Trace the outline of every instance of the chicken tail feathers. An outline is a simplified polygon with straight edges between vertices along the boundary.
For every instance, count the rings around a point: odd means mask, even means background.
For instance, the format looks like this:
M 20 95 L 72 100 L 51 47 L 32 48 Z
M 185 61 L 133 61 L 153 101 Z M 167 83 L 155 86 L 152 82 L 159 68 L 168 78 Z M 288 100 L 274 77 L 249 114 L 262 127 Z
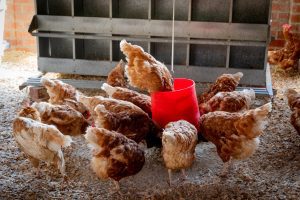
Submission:
M 271 113 L 272 107 L 272 103 L 270 103 L 272 102 L 268 103 L 255 109 L 254 111 L 254 115 L 256 119 L 262 120 L 266 119 L 269 113 L 270 111 Z
M 54 87 L 55 86 L 55 82 L 49 79 L 50 78 L 42 77 L 41 80 L 42 85 L 46 87 Z
M 105 91 L 110 97 L 115 93 L 117 89 L 114 87 L 106 83 L 104 83 L 101 87 L 101 89 Z
M 234 78 L 238 83 L 243 76 L 243 73 L 242 72 L 238 72 L 234 74 L 233 75 Z
M 251 98 L 251 100 L 255 100 L 256 94 L 255 96 L 255 91 L 251 88 L 249 89 L 244 89 L 243 92 L 245 94 Z
M 293 89 L 286 89 L 284 93 L 288 100 L 289 107 L 292 109 L 294 101 L 296 100 L 298 93 Z
M 70 146 L 72 142 L 72 138 L 70 136 L 66 135 L 65 134 L 62 147 L 66 147 Z

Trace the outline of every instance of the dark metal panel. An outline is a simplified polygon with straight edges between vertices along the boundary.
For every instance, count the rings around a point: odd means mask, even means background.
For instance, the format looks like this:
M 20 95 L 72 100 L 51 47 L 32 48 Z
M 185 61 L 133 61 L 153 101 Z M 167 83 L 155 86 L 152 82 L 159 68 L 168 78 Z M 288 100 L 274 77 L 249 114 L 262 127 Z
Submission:
M 68 17 L 46 16 L 38 16 L 38 31 L 53 31 L 72 32 L 87 33 L 110 34 L 126 35 L 130 32 L 130 35 L 152 36 L 171 37 L 171 21 L 167 20 L 152 20 L 130 19 L 118 19 L 83 17 Z M 266 41 L 268 37 L 267 33 L 268 29 L 268 25 L 256 24 L 240 24 L 232 23 L 234 24 L 211 22 L 198 22 L 176 21 L 175 24 L 175 37 L 187 37 L 209 39 L 227 39 L 238 40 L 261 41 Z M 101 24 L 101 26 L 95 26 L 95 24 Z
M 252 1 L 246 0 L 235 0 L 233 6 L 234 6 L 233 11 L 233 22 L 236 23 L 243 23 L 262 24 L 268 24 L 270 0 L 250 0 Z
M 109 17 L 109 4 L 110 0 L 74 0 L 75 10 L 75 16 L 98 17 Z
M 266 47 L 261 47 L 241 46 L 231 46 L 230 62 L 229 67 L 232 68 L 238 68 L 257 69 L 264 69 L 265 48 Z
M 151 55 L 155 57 L 156 59 L 165 64 L 171 64 L 171 43 L 151 43 Z M 184 44 L 174 44 L 174 64 L 177 65 L 187 65 L 186 60 L 186 45 Z
M 57 72 L 69 74 L 93 75 L 106 76 L 119 62 L 97 61 L 79 60 L 67 59 L 47 58 L 43 58 L 39 57 L 38 62 L 39 70 L 43 72 Z M 183 77 L 190 78 L 198 82 L 210 82 L 215 79 L 220 75 L 224 73 L 235 73 L 241 71 L 246 75 L 241 79 L 241 84 L 250 85 L 265 85 L 265 70 L 237 69 L 230 68 L 228 69 L 224 68 L 210 67 L 205 67 L 191 66 L 187 67 L 179 65 L 175 65 L 174 68 L 175 73 L 174 76 L 177 77 Z M 169 65 L 166 66 L 170 69 Z
M 50 38 L 50 47 L 49 45 L 50 51 L 50 57 L 61 58 L 73 58 L 73 41 L 72 39 L 64 38 Z
M 148 19 L 148 4 L 149 6 L 148 0 L 113 0 L 112 5 L 113 3 L 113 18 L 123 18 L 142 19 Z
M 38 32 L 40 33 L 32 33 L 33 36 L 43 37 L 58 38 L 66 38 L 87 39 L 101 39 L 117 41 L 121 41 L 122 39 L 126 39 L 127 41 L 140 42 L 153 42 L 168 43 L 172 42 L 171 38 L 154 37 L 152 38 L 139 37 L 127 36 L 118 36 L 114 35 L 109 37 L 100 35 L 92 34 L 86 35 L 88 34 L 75 34 L 75 35 L 71 33 L 42 33 Z M 251 41 L 243 41 L 223 40 L 219 40 L 197 39 L 190 39 L 179 38 L 175 39 L 175 43 L 188 44 L 205 44 L 220 45 L 224 45 L 245 46 L 261 46 L 265 47 L 267 44 L 267 42 Z
M 41 37 L 38 38 L 39 48 L 39 56 L 44 57 L 50 57 L 50 50 L 49 46 L 50 42 L 49 43 L 49 38 Z
M 183 77 L 192 79 L 196 81 L 197 82 L 212 82 L 217 79 L 216 78 L 222 74 L 226 73 L 230 73 L 243 72 L 245 76 L 241 79 L 240 84 L 244 85 L 261 86 L 265 86 L 266 83 L 265 78 L 265 71 L 263 70 L 238 69 L 228 68 L 206 67 L 191 66 L 187 67 L 179 66 L 174 66 L 174 72 L 175 70 L 174 76 L 177 77 Z
M 230 0 L 193 0 L 192 3 L 192 21 L 198 21 L 217 22 L 228 22 L 229 20 Z
M 93 75 L 105 76 L 116 66 L 117 62 L 101 61 L 81 60 L 77 59 L 77 60 L 70 59 L 48 58 L 41 57 L 39 58 L 38 59 L 38 63 L 39 71 L 46 72 L 55 72 L 69 74 Z
M 190 65 L 199 66 L 207 66 L 222 67 L 226 67 L 226 63 L 227 47 L 223 45 L 207 45 L 205 44 L 201 45 L 197 45 L 193 44 L 189 46 L 191 47 L 190 51 Z
M 169 0 L 153 0 L 152 7 L 152 19 L 168 20 L 172 20 L 172 10 L 173 2 Z M 180 20 L 187 21 L 188 19 L 189 0 L 177 0 L 175 6 L 175 20 Z
M 109 61 L 110 59 L 110 42 L 106 40 L 98 40 L 88 39 L 86 40 L 76 40 L 76 47 L 77 51 L 76 56 L 77 59 L 98 60 L 104 60 Z
M 49 15 L 66 16 L 71 16 L 72 14 L 72 10 L 71 6 L 72 0 L 36 0 L 37 8 L 37 14 L 45 15 Z

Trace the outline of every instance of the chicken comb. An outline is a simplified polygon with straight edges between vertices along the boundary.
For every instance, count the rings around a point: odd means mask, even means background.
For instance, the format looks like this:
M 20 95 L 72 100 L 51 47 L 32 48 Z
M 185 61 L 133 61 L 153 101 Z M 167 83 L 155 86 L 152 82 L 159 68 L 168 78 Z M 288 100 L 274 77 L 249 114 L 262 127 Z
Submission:
M 292 25 L 288 24 L 283 24 L 282 27 L 284 29 L 290 30 L 292 27 Z

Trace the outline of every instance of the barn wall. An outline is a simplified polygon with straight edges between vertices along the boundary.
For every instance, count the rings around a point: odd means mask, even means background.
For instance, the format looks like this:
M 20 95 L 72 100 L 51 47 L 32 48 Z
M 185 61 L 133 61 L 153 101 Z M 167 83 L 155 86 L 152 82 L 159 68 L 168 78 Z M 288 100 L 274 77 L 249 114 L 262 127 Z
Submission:
M 5 19 L 4 38 L 6 40 L 10 43 L 11 49 L 16 50 L 22 50 L 32 52 L 36 52 L 36 39 L 30 35 L 27 31 L 28 27 L 35 12 L 34 5 L 34 0 L 7 0 L 7 7 Z
M 284 45 L 282 30 L 282 25 L 286 23 L 292 24 L 293 26 L 292 32 L 296 33 L 300 36 L 300 0 L 273 0 L 272 7 L 272 17 L 271 15 L 272 20 L 271 27 L 271 37 L 272 41 L 270 45 L 272 49 L 273 48 L 280 47 Z

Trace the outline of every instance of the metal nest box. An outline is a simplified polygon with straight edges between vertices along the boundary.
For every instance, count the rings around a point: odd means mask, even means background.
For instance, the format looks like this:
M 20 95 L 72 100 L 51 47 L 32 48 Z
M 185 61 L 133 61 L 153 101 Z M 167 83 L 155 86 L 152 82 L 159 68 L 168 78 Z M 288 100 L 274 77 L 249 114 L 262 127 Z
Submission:
M 38 44 L 38 69 L 43 72 L 55 72 L 73 74 L 107 76 L 110 70 L 124 57 L 119 48 L 121 38 L 141 46 L 158 60 L 169 66 L 171 62 L 172 0 L 166 0 L 40 0 L 36 0 L 36 13 L 28 30 L 32 35 L 37 36 Z M 245 74 L 240 83 L 243 85 L 266 88 L 270 87 L 267 68 L 267 50 L 269 42 L 271 0 L 265 0 L 177 0 L 175 10 L 175 38 L 174 65 L 175 77 L 183 77 L 190 78 L 198 82 L 212 82 L 223 73 L 234 73 L 240 71 Z

